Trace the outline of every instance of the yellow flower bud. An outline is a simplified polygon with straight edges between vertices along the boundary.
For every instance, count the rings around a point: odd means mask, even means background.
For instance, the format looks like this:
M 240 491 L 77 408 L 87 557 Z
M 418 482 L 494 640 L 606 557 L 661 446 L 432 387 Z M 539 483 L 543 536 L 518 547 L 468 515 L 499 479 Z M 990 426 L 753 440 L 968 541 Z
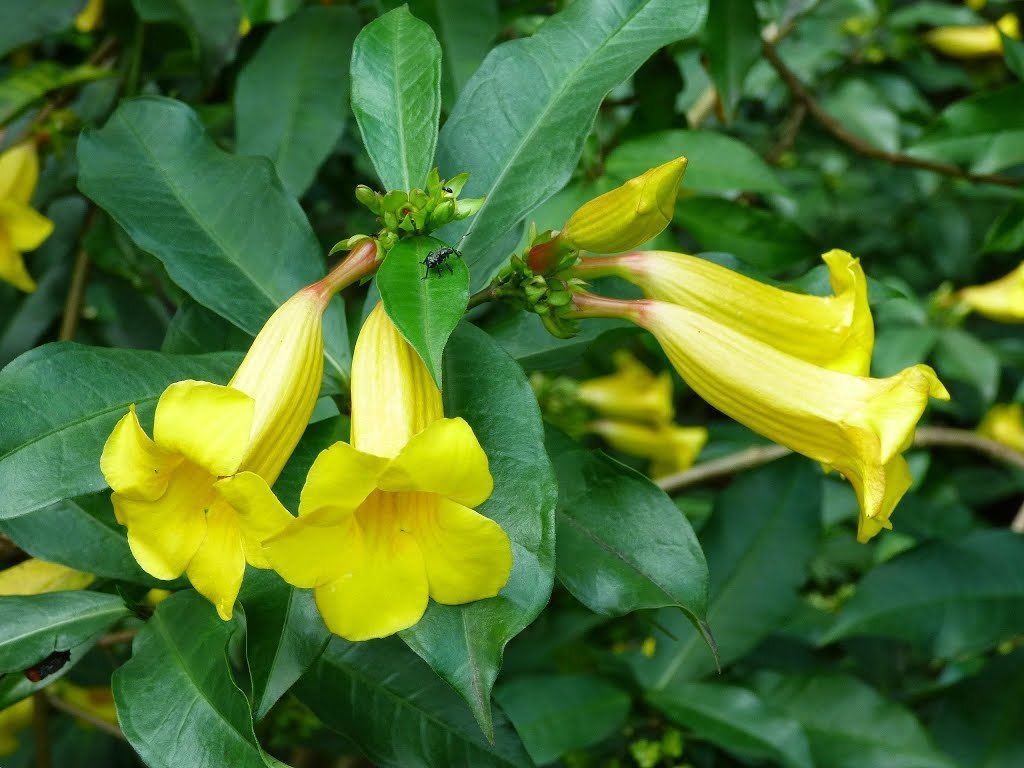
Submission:
M 603 416 L 627 419 L 654 424 L 663 424 L 671 420 L 674 412 L 672 400 L 672 385 L 670 373 L 665 371 L 656 376 L 626 350 L 618 350 L 613 359 L 617 369 L 616 373 L 591 379 L 580 383 L 577 393 L 579 400 Z
M 586 203 L 569 218 L 561 233 L 561 239 L 576 249 L 600 253 L 616 253 L 639 246 L 659 234 L 672 220 L 679 184 L 687 164 L 686 157 L 681 157 L 651 169 L 621 186 Z
M 982 421 L 978 428 L 978 432 L 982 435 L 1003 444 L 1020 452 L 1024 452 L 1024 406 L 1020 402 L 1010 404 L 999 404 L 993 405 Z
M 1024 261 L 1018 267 L 1008 274 L 994 281 L 983 285 L 966 287 L 957 292 L 956 296 L 967 308 L 993 320 L 1009 323 L 1024 323 Z
M 54 592 L 85 589 L 95 580 L 95 576 L 66 566 L 37 559 L 29 559 L 0 572 L 0 596 L 23 595 L 33 595 Z
M 1000 18 L 995 24 L 950 26 L 938 27 L 925 34 L 925 40 L 932 47 L 944 54 L 953 58 L 968 59 L 1002 55 L 1003 51 L 1002 39 L 1000 33 L 1015 39 L 1020 39 L 1019 21 L 1016 15 L 1009 13 Z

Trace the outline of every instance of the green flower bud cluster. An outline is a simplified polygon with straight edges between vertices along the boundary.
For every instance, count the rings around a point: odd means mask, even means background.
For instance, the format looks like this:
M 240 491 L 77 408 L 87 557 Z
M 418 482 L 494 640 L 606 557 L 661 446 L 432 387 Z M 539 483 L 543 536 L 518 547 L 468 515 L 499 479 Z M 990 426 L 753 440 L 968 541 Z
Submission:
M 530 384 L 535 394 L 545 420 L 557 427 L 570 436 L 578 440 L 586 433 L 588 424 L 592 417 L 590 409 L 579 400 L 579 386 L 576 380 L 565 376 L 553 377 L 536 371 L 530 378 Z
M 569 316 L 574 309 L 572 302 L 573 291 L 582 287 L 585 281 L 574 278 L 567 279 L 535 273 L 523 257 L 513 255 L 508 264 L 497 276 L 493 295 L 521 309 L 538 314 L 549 333 L 558 338 L 571 338 L 577 331 L 579 322 Z
M 357 201 L 375 214 L 381 227 L 376 235 L 355 235 L 335 245 L 331 252 L 350 249 L 360 240 L 371 237 L 377 241 L 379 258 L 383 258 L 398 240 L 404 237 L 429 234 L 453 221 L 464 219 L 475 214 L 483 204 L 485 198 L 459 199 L 460 194 L 469 177 L 469 173 L 463 173 L 447 180 L 441 180 L 437 167 L 428 174 L 426 189 L 394 190 L 384 193 L 380 193 L 364 185 L 357 186 L 354 193 Z

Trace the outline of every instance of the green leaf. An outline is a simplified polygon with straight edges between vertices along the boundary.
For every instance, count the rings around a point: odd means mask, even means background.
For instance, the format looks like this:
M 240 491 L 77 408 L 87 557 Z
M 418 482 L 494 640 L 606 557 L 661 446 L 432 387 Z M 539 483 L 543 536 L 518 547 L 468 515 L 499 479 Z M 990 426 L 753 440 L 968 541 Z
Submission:
M 952 763 L 935 749 L 923 728 L 911 712 L 899 704 L 885 698 L 865 683 L 845 675 L 799 676 L 787 677 L 763 672 L 757 679 L 757 689 L 765 703 L 786 713 L 802 724 L 809 740 L 815 765 L 835 768 L 953 768 Z
M 733 114 L 740 100 L 746 75 L 761 56 L 761 29 L 754 0 L 716 0 L 709 3 L 709 11 L 704 34 L 704 48 L 708 57 L 710 74 L 717 88 L 720 100 L 727 118 Z
M 494 493 L 477 511 L 497 521 L 511 538 L 514 564 L 508 583 L 496 597 L 460 606 L 447 606 L 431 602 L 422 621 L 402 634 L 402 639 L 467 701 L 485 734 L 493 735 L 489 695 L 500 668 L 505 645 L 537 617 L 548 602 L 553 582 L 555 529 L 554 510 L 557 492 L 550 463 L 543 446 L 543 426 L 533 393 L 522 371 L 485 333 L 465 323 L 456 330 L 445 357 L 445 412 L 449 417 L 463 416 L 473 429 L 489 459 L 489 467 L 494 480 Z
M 798 602 L 798 590 L 805 580 L 808 564 L 816 549 L 820 533 L 821 482 L 819 469 L 803 458 L 791 457 L 738 477 L 716 500 L 714 513 L 699 535 L 711 576 L 708 622 L 715 636 L 722 665 L 741 658 L 787 618 Z M 697 630 L 676 610 L 662 609 L 656 614 L 658 623 L 674 635 L 657 632 L 656 652 L 650 660 L 638 655 L 630 661 L 644 690 L 666 690 L 678 684 L 705 676 L 716 667 Z
M 243 331 L 220 316 L 197 302 L 186 297 L 170 321 L 161 349 L 164 352 L 178 354 L 195 354 L 214 351 L 233 351 L 244 353 L 252 344 L 254 336 Z
M 981 530 L 959 539 L 924 544 L 876 567 L 862 579 L 855 594 L 845 605 L 822 642 L 831 642 L 852 636 L 875 635 L 902 638 L 920 647 L 937 659 L 949 659 L 963 654 L 993 647 L 1003 640 L 1024 632 L 1024 573 L 1019 566 L 1024 560 L 1024 537 L 1007 530 Z
M 356 38 L 352 56 L 352 107 L 368 153 L 385 190 L 409 190 L 423 187 L 434 161 L 440 114 L 441 48 L 430 26 L 414 17 L 405 5 L 383 15 L 366 26 Z
M 992 173 L 1024 162 L 1024 110 L 1019 109 L 1024 97 L 1024 84 L 1018 84 L 993 92 L 977 94 L 958 101 L 945 110 L 908 151 L 911 155 L 927 159 L 965 164 L 975 173 Z
M 0 639 L 0 673 L 19 672 L 36 664 L 54 652 L 69 650 L 97 637 L 129 612 L 119 596 L 86 591 L 69 591 L 26 596 L 0 596 L 0 625 L 4 628 Z
M 303 4 L 303 0 L 241 0 L 244 13 L 252 25 L 282 21 L 300 9 Z
M 675 723 L 688 729 L 698 739 L 708 741 L 741 759 L 757 761 L 771 761 L 787 768 L 813 768 L 807 737 L 799 723 L 768 708 L 757 695 L 743 688 L 718 684 L 688 683 L 646 694 L 647 701 Z
M 227 656 L 227 642 L 236 628 L 235 622 L 222 622 L 209 602 L 193 591 L 182 591 L 162 602 L 134 640 L 132 658 L 113 674 L 112 684 L 120 725 L 126 739 L 150 768 L 175 768 L 186 764 L 193 768 L 267 768 L 281 765 L 264 754 L 256 739 L 249 702 L 233 680 Z
M 1004 58 L 1008 69 L 1020 79 L 1024 81 L 1024 42 L 1001 33 L 1001 37 L 1004 51 Z
M 985 253 L 998 252 L 1004 252 L 1008 253 L 1024 249 L 1024 202 L 1017 201 L 1010 204 L 998 217 L 987 232 L 983 249 Z
M 58 563 L 106 578 L 124 580 L 153 587 L 166 586 L 166 582 L 154 578 L 143 571 L 137 563 L 128 546 L 125 528 L 117 524 L 109 499 L 109 493 L 104 493 L 58 502 L 29 514 L 6 519 L 0 523 L 0 528 L 22 549 L 33 557 Z
M 961 329 L 954 328 L 945 330 L 939 338 L 933 354 L 937 371 L 947 380 L 959 381 L 967 383 L 976 389 L 985 405 L 991 404 L 996 396 L 999 382 L 1000 362 L 995 352 L 986 344 L 973 335 Z
M 862 79 L 848 79 L 831 92 L 823 103 L 824 108 L 837 119 L 842 125 L 874 146 L 889 152 L 895 152 L 899 149 L 900 139 L 900 121 L 897 114 L 876 89 Z
M 432 251 L 445 247 L 446 243 L 431 237 L 415 237 L 399 241 L 390 251 L 377 272 L 377 285 L 387 313 L 403 336 L 418 353 L 440 388 L 442 381 L 442 355 L 449 338 L 465 312 L 468 300 L 469 273 L 462 259 L 454 255 L 448 258 L 438 269 L 428 271 L 423 262 Z
M 144 22 L 174 24 L 184 29 L 200 62 L 205 79 L 210 79 L 227 63 L 233 59 L 239 38 L 239 29 L 242 17 L 242 9 L 238 0 L 219 0 L 213 3 L 206 0 L 132 0 L 133 7 Z
M 348 416 L 339 416 L 314 423 L 307 428 L 273 487 L 274 494 L 287 509 L 297 514 L 300 495 L 309 470 L 319 453 L 339 441 L 348 441 L 350 422 Z
M 583 450 L 563 436 L 555 435 L 548 443 L 558 479 L 559 497 L 557 512 L 557 572 L 559 580 L 582 604 L 602 615 L 622 615 L 636 610 L 674 606 L 685 611 L 693 623 L 705 633 L 709 580 L 707 563 L 689 522 L 667 495 L 644 476 L 599 452 Z
M 239 598 L 245 612 L 246 628 L 246 648 L 253 688 L 253 716 L 257 721 L 262 720 L 273 706 L 311 666 L 324 649 L 330 636 L 319 614 L 311 591 L 295 589 L 283 581 L 274 571 L 248 568 Z
M 111 75 L 111 70 L 89 65 L 83 65 L 68 69 L 62 67 L 51 61 L 42 61 L 23 69 L 16 70 L 0 83 L 0 127 L 7 124 L 38 100 L 53 91 L 97 80 Z
M 76 15 L 85 5 L 87 0 L 4 0 L 0 5 L 0 57 L 17 47 L 34 41 L 44 36 L 70 28 Z
M 484 324 L 485 329 L 502 347 L 508 354 L 527 370 L 566 368 L 575 364 L 595 341 L 606 333 L 619 330 L 631 333 L 638 331 L 637 327 L 625 321 L 604 318 L 589 320 L 582 324 L 578 333 L 570 339 L 560 339 L 551 335 L 543 325 L 538 315 L 516 310 L 503 315 L 496 320 Z
M 299 289 L 320 279 L 325 271 L 321 248 L 300 206 L 282 186 L 269 160 L 229 155 L 218 148 L 206 134 L 195 113 L 181 102 L 159 97 L 143 97 L 123 102 L 102 130 L 84 132 L 79 141 L 79 187 L 123 227 L 139 247 L 160 258 L 172 279 L 195 299 L 254 337 L 275 309 Z M 335 299 L 324 315 L 325 367 L 333 379 L 347 381 L 350 357 L 341 302 Z
M 444 228 L 446 238 L 452 241 L 471 229 L 462 246 L 472 269 L 474 291 L 487 283 L 507 257 L 518 237 L 517 226 L 531 211 L 564 186 L 573 173 L 601 101 L 610 90 L 631 76 L 654 51 L 697 30 L 706 8 L 705 0 L 578 0 L 547 20 L 534 36 L 500 44 L 488 56 L 466 86 L 442 129 L 437 158 L 443 176 L 468 171 L 471 175 L 463 194 L 468 197 L 486 196 L 486 201 L 474 220 Z
M 732 253 L 746 263 L 764 272 L 771 273 L 805 265 L 815 256 L 818 250 L 811 238 L 796 224 L 773 212 L 718 198 L 695 197 L 682 200 L 677 204 L 675 221 L 693 235 L 706 250 Z
M 112 428 L 134 402 L 139 408 L 140 418 L 150 418 L 161 392 L 173 382 L 192 378 L 225 384 L 239 361 L 236 355 L 181 356 L 133 350 L 91 348 L 67 342 L 42 346 L 27 353 L 0 371 L 0 413 L 4 413 L 4 428 L 0 436 L 0 519 L 27 514 L 53 503 L 106 488 L 99 466 L 99 456 Z
M 755 152 L 742 142 L 730 136 L 718 132 L 702 130 L 668 130 L 654 133 L 626 142 L 612 150 L 606 161 L 605 172 L 615 187 L 651 168 L 684 154 L 688 161 L 682 184 L 683 190 L 707 192 L 753 191 L 767 193 L 781 193 L 785 191 L 774 170 Z
M 568 752 L 587 748 L 602 741 L 615 733 L 625 724 L 631 705 L 630 697 L 625 691 L 597 677 L 581 675 L 562 675 L 520 678 L 500 686 L 495 692 L 495 698 L 508 715 L 534 762 L 541 765 L 553 762 Z
M 394 639 L 351 644 L 333 636 L 325 652 L 297 686 L 296 694 L 327 725 L 347 737 L 374 763 L 389 768 L 435 768 L 440 765 L 455 768 L 503 768 L 533 764 L 502 714 L 496 718 L 494 740 L 487 741 L 467 712 L 464 704 L 423 662 Z
M 271 159 L 286 189 L 299 198 L 312 182 L 321 164 L 328 157 L 343 133 L 348 109 L 348 68 L 359 19 L 354 9 L 346 7 L 317 7 L 303 10 L 274 28 L 239 74 L 234 97 L 237 137 L 236 152 L 246 155 L 262 155 Z

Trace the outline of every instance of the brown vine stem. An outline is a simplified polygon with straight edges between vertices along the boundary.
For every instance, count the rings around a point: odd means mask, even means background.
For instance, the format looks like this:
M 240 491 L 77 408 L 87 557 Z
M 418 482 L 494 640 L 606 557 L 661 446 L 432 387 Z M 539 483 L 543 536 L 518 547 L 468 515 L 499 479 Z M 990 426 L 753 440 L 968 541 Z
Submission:
M 36 768 L 51 768 L 52 764 L 50 739 L 49 738 L 49 704 L 47 694 L 43 691 L 38 691 L 33 694 L 33 715 L 32 719 L 34 758 Z
M 96 728 L 118 739 L 125 740 L 124 734 L 119 727 L 101 718 L 94 714 L 69 703 L 54 695 L 46 695 L 45 698 L 48 705 Z
M 137 634 L 137 629 L 128 629 L 109 633 L 101 637 L 96 644 L 101 647 L 108 647 L 131 643 Z
M 71 280 L 65 302 L 60 328 L 58 334 L 58 341 L 72 340 L 75 336 L 81 315 L 90 264 L 88 254 L 84 248 L 80 248 L 77 252 L 72 271 Z
M 904 154 L 882 150 L 846 129 L 835 117 L 822 107 L 799 78 L 780 57 L 773 42 L 765 41 L 763 48 L 766 59 L 776 71 L 795 99 L 805 105 L 809 114 L 827 131 L 835 138 L 862 155 L 898 166 L 904 166 L 933 172 L 978 183 L 987 183 L 1010 187 L 1016 187 L 1024 184 L 1024 179 L 997 174 L 976 174 L 955 165 L 923 159 Z

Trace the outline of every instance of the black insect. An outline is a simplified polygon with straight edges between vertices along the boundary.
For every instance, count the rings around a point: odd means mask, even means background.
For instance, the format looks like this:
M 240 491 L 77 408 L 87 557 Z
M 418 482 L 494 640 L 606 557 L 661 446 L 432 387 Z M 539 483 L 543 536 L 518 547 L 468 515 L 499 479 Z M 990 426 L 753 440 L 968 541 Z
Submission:
M 457 250 L 449 246 L 443 246 L 443 247 L 430 251 L 425 258 L 420 263 L 425 265 L 425 272 L 422 279 L 426 281 L 432 269 L 436 271 L 437 276 L 441 276 L 443 266 L 447 266 L 449 273 L 453 273 L 454 269 L 448 261 L 451 257 L 461 258 L 461 253 Z
M 65 666 L 70 659 L 71 654 L 69 650 L 56 650 L 37 664 L 25 670 L 24 674 L 27 679 L 34 683 L 38 682 L 46 678 L 55 673 Z
M 449 187 L 443 185 L 442 189 L 445 193 L 449 194 L 453 194 L 453 190 Z

